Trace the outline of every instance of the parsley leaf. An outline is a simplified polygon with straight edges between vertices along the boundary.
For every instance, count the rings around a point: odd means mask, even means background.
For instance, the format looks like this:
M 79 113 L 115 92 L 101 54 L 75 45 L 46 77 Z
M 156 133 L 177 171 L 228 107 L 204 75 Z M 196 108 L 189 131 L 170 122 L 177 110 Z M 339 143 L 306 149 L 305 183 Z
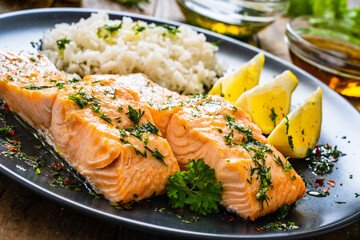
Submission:
M 204 162 L 203 158 L 196 160 L 189 160 L 190 163 L 186 167 L 189 171 L 177 172 L 172 176 L 169 177 L 169 183 L 165 187 L 170 203 L 174 208 L 183 207 L 186 205 L 190 205 L 190 209 L 195 212 L 205 215 L 214 212 L 218 212 L 218 204 L 221 200 L 220 192 L 222 191 L 222 186 L 221 182 L 215 183 L 216 180 L 215 175 L 215 170 L 211 168 Z

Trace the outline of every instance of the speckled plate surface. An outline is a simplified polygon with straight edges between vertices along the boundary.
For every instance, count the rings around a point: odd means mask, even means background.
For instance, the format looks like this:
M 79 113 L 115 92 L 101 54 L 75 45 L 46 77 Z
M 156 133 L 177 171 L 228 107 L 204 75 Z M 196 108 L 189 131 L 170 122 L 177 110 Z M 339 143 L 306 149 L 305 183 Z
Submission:
M 15 180 L 43 195 L 78 210 L 118 224 L 156 233 L 177 236 L 216 239 L 271 239 L 308 237 L 339 229 L 359 219 L 360 215 L 360 198 L 355 198 L 355 193 L 360 193 L 360 113 L 344 99 L 318 80 L 293 65 L 270 54 L 264 52 L 266 59 L 260 82 L 265 82 L 272 79 L 274 75 L 288 69 L 292 71 L 299 79 L 299 84 L 293 95 L 292 103 L 293 107 L 298 104 L 319 86 L 323 89 L 323 122 L 321 136 L 319 144 L 337 145 L 339 150 L 347 154 L 335 164 L 334 171 L 330 174 L 324 175 L 325 180 L 335 180 L 336 186 L 330 189 L 328 197 L 318 198 L 307 195 L 293 206 L 286 220 L 295 222 L 300 228 L 294 230 L 275 232 L 269 229 L 257 233 L 256 228 L 262 226 L 268 222 L 274 220 L 274 216 L 268 216 L 249 223 L 237 217 L 232 221 L 228 221 L 233 215 L 222 210 L 218 213 L 205 217 L 200 217 L 200 221 L 188 224 L 181 220 L 191 220 L 192 214 L 186 210 L 180 213 L 176 212 L 169 207 L 165 197 L 158 197 L 142 204 L 136 204 L 132 210 L 118 210 L 114 208 L 104 199 L 97 199 L 90 195 L 84 187 L 80 192 L 68 190 L 60 187 L 52 187 L 49 183 L 54 180 L 50 170 L 45 167 L 41 168 L 41 175 L 36 175 L 34 169 L 26 164 L 19 158 L 0 155 L 0 171 Z M 0 50 L 23 51 L 37 52 L 36 48 L 32 47 L 31 42 L 38 42 L 46 30 L 58 23 L 70 23 L 89 16 L 91 12 L 97 11 L 92 9 L 56 8 L 23 11 L 0 15 Z M 224 36 L 200 29 L 193 28 L 207 36 L 208 41 L 215 41 L 222 40 L 218 54 L 219 58 L 224 59 L 228 64 L 229 70 L 247 61 L 261 50 Z M 53 155 L 43 148 L 39 148 L 40 144 L 27 129 L 17 122 L 14 116 L 1 109 L 1 124 L 7 123 L 15 126 L 15 138 L 22 142 L 24 152 L 30 155 L 42 155 L 50 164 L 56 161 Z M 303 175 L 305 180 L 309 183 L 308 190 L 314 189 L 315 179 L 319 177 L 308 170 L 304 161 L 292 161 L 294 168 Z M 111 18 L 120 18 L 124 15 L 148 22 L 155 22 L 161 24 L 168 23 L 174 25 L 179 23 L 144 16 L 126 13 L 109 11 Z M 0 152 L 7 149 L 0 144 Z M 155 208 L 165 210 L 155 212 Z M 183 218 L 179 219 L 178 214 Z

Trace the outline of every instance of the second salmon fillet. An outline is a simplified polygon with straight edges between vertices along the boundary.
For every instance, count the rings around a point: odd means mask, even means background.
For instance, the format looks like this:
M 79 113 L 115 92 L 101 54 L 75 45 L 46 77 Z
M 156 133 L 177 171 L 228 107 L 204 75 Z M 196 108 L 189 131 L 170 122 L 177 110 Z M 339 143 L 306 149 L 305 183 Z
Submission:
M 215 169 L 215 175 L 218 181 L 222 182 L 223 189 L 222 194 L 222 204 L 228 209 L 235 212 L 240 216 L 248 220 L 252 220 L 275 211 L 285 204 L 290 205 L 305 195 L 305 185 L 301 178 L 295 171 L 281 153 L 268 143 L 258 127 L 251 122 L 249 117 L 242 109 L 237 108 L 221 97 L 200 95 L 190 97 L 180 95 L 163 88 L 149 80 L 144 75 L 138 74 L 128 76 L 98 75 L 85 77 L 84 81 L 111 79 L 117 83 L 138 93 L 142 102 L 146 103 L 151 112 L 154 121 L 168 141 L 182 169 L 188 163 L 188 159 L 195 159 L 204 158 L 205 163 Z

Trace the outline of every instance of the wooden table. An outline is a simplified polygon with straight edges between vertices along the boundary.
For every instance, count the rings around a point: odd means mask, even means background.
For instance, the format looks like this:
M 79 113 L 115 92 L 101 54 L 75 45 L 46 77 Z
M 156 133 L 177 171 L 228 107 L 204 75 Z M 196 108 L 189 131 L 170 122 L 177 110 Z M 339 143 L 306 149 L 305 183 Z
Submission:
M 117 239 L 121 240 L 140 239 L 177 239 L 169 237 L 140 232 L 139 231 L 123 227 L 84 215 L 72 209 L 66 208 L 39 195 L 31 191 L 0 173 L 0 239 Z M 75 7 L 105 9 L 128 11 L 142 13 L 136 9 L 127 9 L 116 3 L 110 0 L 87 0 L 79 1 L 73 0 L 69 1 L 61 0 L 0 0 L 0 13 L 32 8 L 55 7 Z M 260 46 L 263 49 L 286 60 L 290 60 L 286 44 L 283 39 L 286 19 L 279 19 L 279 20 L 258 35 Z M 161 18 L 183 22 L 184 19 L 176 5 L 174 0 L 150 0 L 151 4 L 143 5 L 145 11 L 141 14 L 151 15 Z M 360 239 L 360 223 L 359 221 L 340 230 L 321 236 L 311 239 L 320 240 L 333 240 L 337 239 L 350 240 Z

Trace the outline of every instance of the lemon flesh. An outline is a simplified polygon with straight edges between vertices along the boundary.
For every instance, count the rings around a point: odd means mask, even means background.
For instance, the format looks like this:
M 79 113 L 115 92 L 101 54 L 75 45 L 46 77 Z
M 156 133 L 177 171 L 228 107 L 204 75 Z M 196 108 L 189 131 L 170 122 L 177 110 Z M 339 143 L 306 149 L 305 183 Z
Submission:
M 231 102 L 235 102 L 242 93 L 255 87 L 259 82 L 261 72 L 264 62 L 264 56 L 261 52 L 254 57 L 247 63 L 243 65 L 233 74 L 229 76 L 221 78 L 216 82 L 208 94 L 213 95 L 221 95 L 227 100 Z
M 302 158 L 306 157 L 308 149 L 313 149 L 316 145 L 320 136 L 322 117 L 322 90 L 319 88 L 314 92 L 305 100 L 303 104 L 299 106 L 285 118 L 279 124 L 268 137 L 269 142 L 283 154 L 294 158 Z
M 261 129 L 264 134 L 270 134 L 274 128 L 278 125 L 285 115 L 289 114 L 291 103 L 291 95 L 298 84 L 297 78 L 289 71 L 286 71 L 279 75 L 273 80 L 262 85 L 259 85 L 241 95 L 235 103 L 235 105 L 240 107 L 248 113 L 255 124 Z

